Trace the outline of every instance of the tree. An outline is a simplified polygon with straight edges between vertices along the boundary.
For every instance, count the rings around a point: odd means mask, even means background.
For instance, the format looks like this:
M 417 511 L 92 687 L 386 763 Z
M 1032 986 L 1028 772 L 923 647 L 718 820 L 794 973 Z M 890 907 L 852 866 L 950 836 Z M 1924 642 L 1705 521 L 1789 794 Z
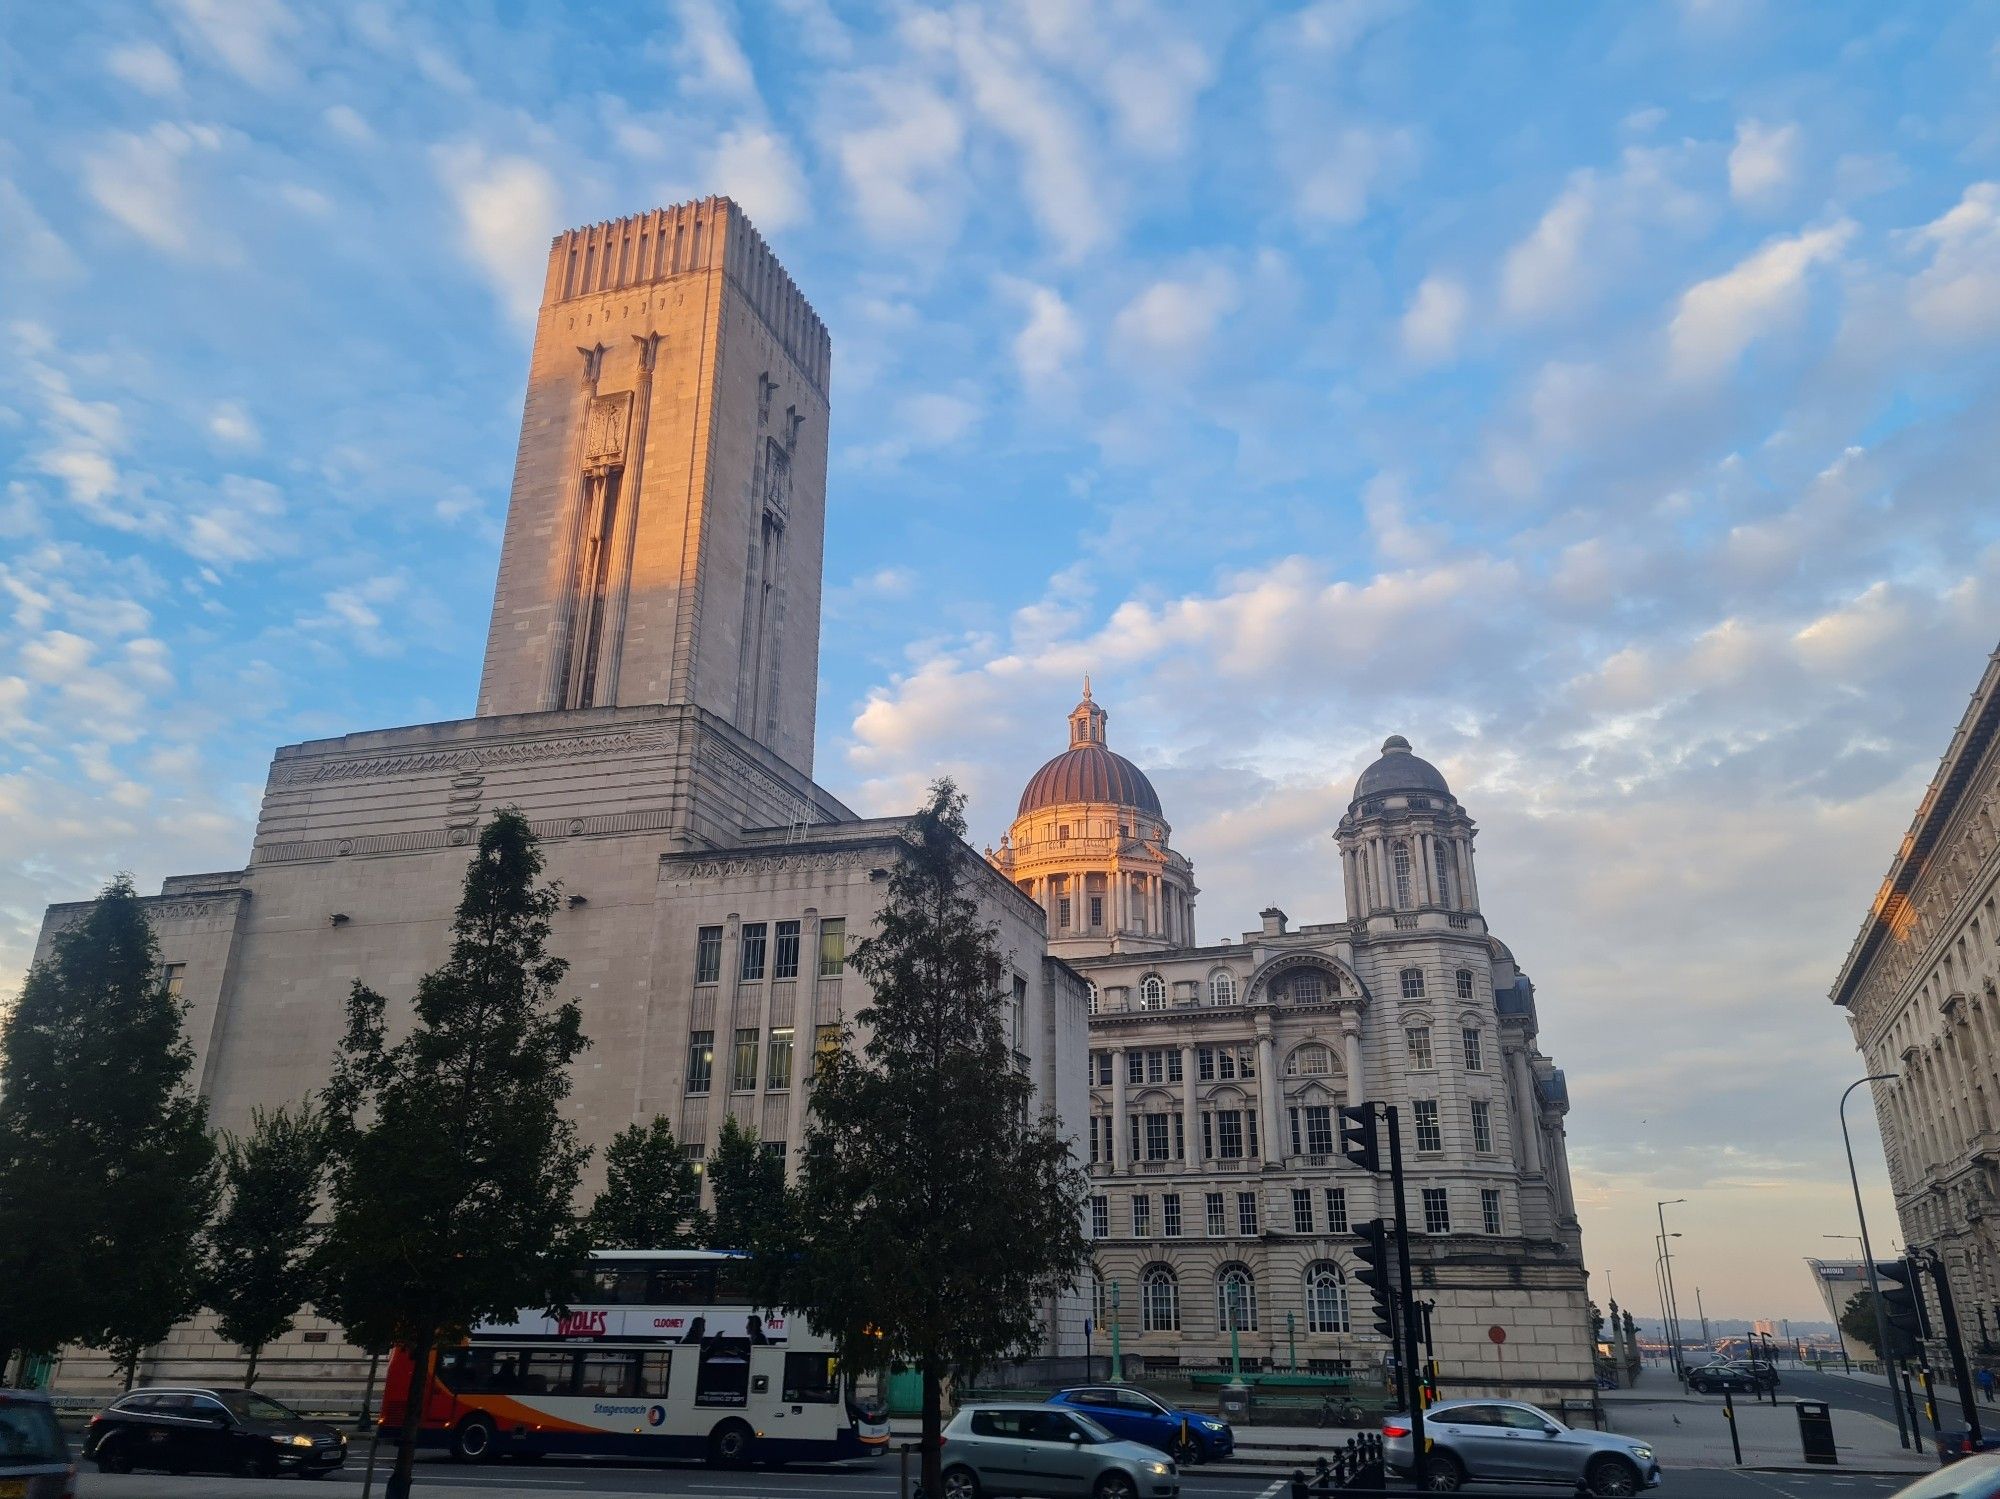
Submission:
M 1839 1320 L 1839 1330 L 1850 1339 L 1864 1346 L 1879 1358 L 1880 1352 L 1875 1304 L 1872 1293 L 1864 1289 L 1855 1292 L 1846 1303 Z
M 615 1136 L 606 1149 L 606 1181 L 586 1218 L 591 1245 L 601 1248 L 662 1249 L 700 1246 L 708 1241 L 707 1217 L 700 1209 L 701 1180 L 663 1115 L 645 1124 L 633 1124 Z
M 434 1353 L 482 1320 L 513 1317 L 524 1306 L 562 1307 L 580 1281 L 588 1237 L 571 1209 L 572 1192 L 588 1154 L 559 1108 L 570 1089 L 569 1066 L 586 1045 L 578 1005 L 554 1001 L 567 964 L 545 952 L 557 890 L 535 884 L 543 862 L 526 818 L 508 808 L 486 825 L 468 867 L 449 958 L 417 983 L 414 1030 L 390 1045 L 384 997 L 356 981 L 348 1000 L 346 1034 L 323 1097 L 329 1124 L 332 1217 L 317 1257 L 322 1302 L 363 1346 L 398 1346 L 408 1352 L 414 1373 L 387 1499 L 403 1499 L 409 1491 L 415 1440 Z
M 741 1125 L 732 1114 L 725 1118 L 708 1175 L 715 1202 L 711 1231 L 714 1244 L 721 1247 L 753 1249 L 772 1261 L 788 1256 L 792 1250 L 791 1206 L 782 1158 L 763 1148 L 754 1129 Z
M 1086 1181 L 1052 1110 L 1032 1116 L 1033 1084 L 1016 1068 L 1002 1017 L 1006 994 L 996 935 L 967 891 L 986 874 L 964 840 L 963 796 L 942 780 L 906 830 L 875 931 L 850 959 L 872 988 L 872 997 L 854 1018 L 866 1039 L 844 1028 L 839 1045 L 820 1054 L 795 1201 L 798 1247 L 778 1299 L 835 1340 L 844 1366 L 860 1370 L 906 1361 L 922 1373 L 922 1484 L 939 1494 L 940 1390 L 945 1372 L 1035 1346 L 1040 1305 L 1075 1284 L 1089 1260 L 1081 1225 Z
M 182 1007 L 168 991 L 153 932 L 129 876 L 118 875 L 78 921 L 58 934 L 46 959 L 34 965 L 0 1035 L 0 1371 L 17 1350 L 48 1354 L 73 1341 L 109 1348 L 130 1382 L 143 1349 L 163 1339 L 198 1304 L 200 1235 L 217 1193 L 214 1147 L 205 1130 L 205 1105 L 187 1086 L 194 1055 L 182 1032 Z
M 294 1111 L 255 1112 L 249 1135 L 224 1139 L 223 1173 L 228 1203 L 210 1230 L 205 1303 L 217 1312 L 221 1336 L 244 1349 L 249 1360 L 244 1384 L 254 1386 L 261 1349 L 292 1329 L 296 1313 L 312 1298 L 314 1231 L 312 1219 L 325 1167 L 325 1128 L 310 1102 Z

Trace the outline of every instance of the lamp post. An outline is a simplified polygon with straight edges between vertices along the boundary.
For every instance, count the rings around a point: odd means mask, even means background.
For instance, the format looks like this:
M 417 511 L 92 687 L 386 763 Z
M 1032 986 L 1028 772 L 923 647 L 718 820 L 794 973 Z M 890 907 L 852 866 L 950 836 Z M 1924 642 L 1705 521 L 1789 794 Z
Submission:
M 1846 1088 L 1841 1096 L 1838 1109 L 1854 1195 L 1866 1277 L 1877 1329 L 1878 1349 L 1888 1380 L 1892 1405 L 1895 1409 L 1899 1440 L 1904 1448 L 1912 1445 L 1911 1434 L 1905 1421 L 1901 1402 L 1897 1398 L 1897 1364 L 1890 1354 L 1876 1267 L 1869 1242 L 1865 1216 L 1845 1113 L 1846 1102 L 1856 1088 L 1875 1081 L 1895 1080 L 1897 1074 L 1874 1074 L 1855 1081 Z
M 1670 1328 L 1672 1359 L 1677 1379 L 1684 1379 L 1685 1375 L 1681 1349 L 1676 1296 L 1673 1287 L 1670 1244 L 1665 1241 L 1670 1237 L 1664 1226 L 1664 1206 L 1685 1203 L 1686 1199 L 1673 1199 L 1656 1202 L 1662 1242 L 1662 1252 Z

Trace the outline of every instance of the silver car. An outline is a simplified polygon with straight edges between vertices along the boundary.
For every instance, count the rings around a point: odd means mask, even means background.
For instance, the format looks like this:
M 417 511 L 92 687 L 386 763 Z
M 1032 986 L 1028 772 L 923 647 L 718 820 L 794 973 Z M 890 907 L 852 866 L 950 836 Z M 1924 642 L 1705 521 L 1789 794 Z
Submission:
M 1455 1492 L 1469 1481 L 1572 1485 L 1608 1499 L 1621 1499 L 1661 1483 L 1661 1472 L 1653 1450 L 1647 1443 L 1613 1433 L 1569 1427 L 1526 1402 L 1487 1400 L 1440 1401 L 1423 1414 L 1427 1451 L 1420 1473 L 1413 1454 L 1411 1423 L 1406 1415 L 1386 1416 L 1382 1428 L 1385 1465 L 1399 1474 L 1417 1478 L 1423 1488 L 1435 1492 Z
M 1048 1405 L 982 1403 L 961 1407 L 944 1432 L 942 1483 L 944 1499 L 980 1499 L 986 1495 L 1054 1499 L 1058 1496 L 1082 1496 L 1086 1499 L 1171 1499 L 1180 1492 L 1176 1465 L 1154 1447 L 1122 1440 L 1082 1413 Z

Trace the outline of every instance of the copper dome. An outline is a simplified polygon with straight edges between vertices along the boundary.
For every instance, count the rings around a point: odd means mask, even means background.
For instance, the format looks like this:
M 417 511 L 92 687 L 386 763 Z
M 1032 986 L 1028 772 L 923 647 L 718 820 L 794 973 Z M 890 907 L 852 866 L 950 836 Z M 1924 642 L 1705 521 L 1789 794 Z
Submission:
M 1087 676 L 1082 699 L 1069 715 L 1071 747 L 1046 763 L 1030 778 L 1020 800 L 1017 817 L 1046 807 L 1083 803 L 1105 804 L 1141 810 L 1155 816 L 1163 816 L 1160 799 L 1145 774 L 1127 759 L 1105 747 L 1105 725 L 1109 715 L 1092 698 Z

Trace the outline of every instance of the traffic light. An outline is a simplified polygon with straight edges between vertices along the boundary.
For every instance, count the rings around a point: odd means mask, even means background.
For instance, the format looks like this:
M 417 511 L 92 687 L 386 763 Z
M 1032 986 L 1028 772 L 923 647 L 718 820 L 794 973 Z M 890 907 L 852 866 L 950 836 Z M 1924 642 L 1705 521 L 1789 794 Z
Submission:
M 1886 1357 L 1905 1359 L 1916 1356 L 1927 1330 L 1921 1280 L 1914 1264 L 1907 1259 L 1876 1263 L 1883 1318 L 1890 1347 L 1883 1351 Z
M 1394 1338 L 1393 1311 L 1395 1300 L 1390 1269 L 1391 1229 L 1382 1219 L 1378 1218 L 1355 1225 L 1353 1231 L 1361 1243 L 1353 1252 L 1361 1267 L 1353 1278 L 1370 1290 L 1373 1306 L 1371 1324 L 1376 1332 L 1387 1338 Z
M 1379 1172 L 1381 1168 L 1374 1106 L 1370 1104 L 1340 1106 L 1338 1113 L 1341 1151 L 1350 1162 L 1371 1173 Z

